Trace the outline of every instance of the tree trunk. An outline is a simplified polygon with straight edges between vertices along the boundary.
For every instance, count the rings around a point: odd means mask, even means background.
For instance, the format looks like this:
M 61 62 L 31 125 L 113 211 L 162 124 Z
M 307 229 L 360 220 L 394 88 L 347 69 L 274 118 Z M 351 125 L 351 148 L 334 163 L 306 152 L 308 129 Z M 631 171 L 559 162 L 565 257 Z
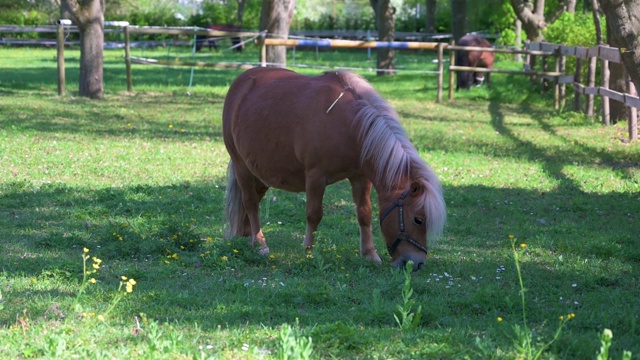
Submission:
M 565 11 L 571 13 L 575 13 L 576 7 L 576 0 L 565 0 Z
M 598 3 L 598 0 L 591 0 L 592 4 L 592 9 L 595 29 L 596 35 L 596 40 L 599 45 L 603 44 L 602 29 L 599 12 L 600 11 Z
M 466 22 L 467 24 L 467 0 L 451 0 L 452 18 L 452 33 L 454 40 L 458 41 L 462 37 L 467 33 Z
M 77 25 L 80 32 L 80 66 L 79 89 L 79 96 L 87 97 L 95 99 L 99 99 L 103 97 L 104 93 L 103 72 L 104 19 L 104 0 L 62 0 L 61 5 L 62 14 L 69 16 L 73 23 Z
M 248 0 L 237 0 L 238 7 L 237 12 L 237 25 L 241 27 L 243 26 L 244 9 L 246 5 L 246 1 Z
M 426 0 L 426 12 L 425 29 L 425 33 L 432 34 L 436 33 L 436 8 L 437 0 Z
M 609 38 L 619 46 L 623 64 L 636 88 L 640 88 L 640 41 L 637 35 L 640 31 L 640 0 L 600 0 L 600 5 L 606 16 L 608 33 L 610 33 Z
M 395 14 L 396 10 L 392 5 L 390 0 L 369 0 L 375 14 L 379 41 L 387 42 L 391 42 L 395 40 Z M 377 74 L 378 76 L 395 74 L 395 50 L 390 47 L 386 48 L 377 48 Z
M 296 4 L 296 0 L 264 0 L 262 7 L 260 29 L 262 31 L 266 30 L 268 37 L 280 39 L 287 39 Z M 278 66 L 282 67 L 286 66 L 286 46 L 270 46 L 266 48 L 266 60 L 269 66 Z
M 522 23 L 522 27 L 527 35 L 527 39 L 531 41 L 541 41 L 543 38 L 542 33 L 542 29 L 546 26 L 544 18 L 544 0 L 537 0 L 534 7 L 532 7 L 530 2 L 522 0 L 510 0 L 512 6 L 516 15 Z

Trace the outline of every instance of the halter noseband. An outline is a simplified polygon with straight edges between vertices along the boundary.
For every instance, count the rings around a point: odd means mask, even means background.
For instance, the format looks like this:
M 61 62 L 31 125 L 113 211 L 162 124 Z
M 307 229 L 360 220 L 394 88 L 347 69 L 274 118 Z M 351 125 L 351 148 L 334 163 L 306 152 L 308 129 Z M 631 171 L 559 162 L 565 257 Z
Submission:
M 394 203 L 385 210 L 380 216 L 380 225 L 382 228 L 382 223 L 391 212 L 396 208 L 398 208 L 399 222 L 399 232 L 397 236 L 395 241 L 392 246 L 388 247 L 388 251 L 391 256 L 403 239 L 413 245 L 422 251 L 428 254 L 428 248 L 419 243 L 408 235 L 405 231 L 404 221 L 403 214 L 403 208 L 404 202 L 409 193 L 410 189 L 411 188 L 407 188 Z

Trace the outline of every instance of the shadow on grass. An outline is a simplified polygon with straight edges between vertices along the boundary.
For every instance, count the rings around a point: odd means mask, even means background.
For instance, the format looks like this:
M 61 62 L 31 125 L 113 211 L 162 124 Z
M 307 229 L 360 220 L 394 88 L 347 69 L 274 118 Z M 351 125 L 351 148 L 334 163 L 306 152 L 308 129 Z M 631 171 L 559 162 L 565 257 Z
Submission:
M 213 328 L 219 324 L 239 325 L 245 322 L 275 325 L 300 318 L 302 324 L 313 325 L 319 312 L 327 323 L 344 320 L 345 315 L 335 309 L 350 301 L 362 313 L 360 322 L 376 324 L 380 320 L 364 308 L 370 305 L 370 287 L 385 289 L 387 299 L 395 299 L 398 291 L 390 277 L 388 258 L 380 243 L 379 229 L 375 230 L 379 249 L 385 263 L 380 268 L 359 258 L 343 262 L 327 258 L 328 269 L 318 268 L 318 262 L 306 259 L 300 245 L 304 228 L 303 200 L 299 195 L 280 192 L 271 193 L 270 205 L 263 204 L 263 221 L 275 260 L 261 257 L 240 238 L 229 244 L 221 239 L 224 185 L 220 179 L 215 183 L 188 183 L 162 187 L 144 186 L 90 190 L 54 185 L 33 189 L 25 182 L 6 183 L 0 190 L 2 253 L 0 257 L 4 273 L 9 276 L 78 278 L 81 274 L 80 255 L 83 247 L 89 248 L 107 264 L 105 282 L 113 284 L 123 269 L 140 283 L 136 307 L 141 311 L 171 321 L 196 321 L 205 328 Z M 550 269 L 547 264 L 527 265 L 527 276 L 539 278 L 527 289 L 532 293 L 550 291 L 544 283 L 546 278 L 552 284 L 563 278 L 587 284 L 582 297 L 610 286 L 627 286 L 634 282 L 627 275 L 638 270 L 640 251 L 635 243 L 633 214 L 640 213 L 640 203 L 630 194 L 578 194 L 568 181 L 554 191 L 545 194 L 517 189 L 500 189 L 477 186 L 446 188 L 450 219 L 442 251 L 469 253 L 506 247 L 506 234 L 514 234 L 544 251 L 566 256 L 572 255 L 598 262 L 616 259 L 622 273 L 609 273 L 594 269 Z M 334 244 L 348 254 L 357 248 L 357 226 L 347 183 L 329 188 L 325 202 L 325 217 L 320 227 L 320 243 Z M 470 261 L 456 260 L 442 254 L 431 260 L 429 270 L 415 274 L 420 280 L 437 271 L 481 273 L 496 266 L 495 254 Z M 490 313 L 514 306 L 503 302 L 493 304 L 480 302 L 472 312 Z M 14 321 L 16 308 L 9 302 L 0 323 L 7 324 Z M 455 316 L 451 311 L 464 311 L 460 307 L 469 301 L 456 300 L 444 316 Z M 352 288 L 353 292 L 335 292 L 336 280 Z M 7 299 L 25 296 L 8 291 Z M 438 317 L 428 317 L 427 322 L 439 322 Z M 170 258 L 170 254 L 179 254 L 180 261 Z M 222 256 L 229 257 L 229 263 L 220 262 Z M 207 250 L 216 255 L 201 256 Z M 637 295 L 635 290 L 621 296 Z M 428 294 L 431 290 L 418 286 Z M 518 301 L 515 294 L 509 301 Z M 356 276 L 344 277 L 345 272 Z

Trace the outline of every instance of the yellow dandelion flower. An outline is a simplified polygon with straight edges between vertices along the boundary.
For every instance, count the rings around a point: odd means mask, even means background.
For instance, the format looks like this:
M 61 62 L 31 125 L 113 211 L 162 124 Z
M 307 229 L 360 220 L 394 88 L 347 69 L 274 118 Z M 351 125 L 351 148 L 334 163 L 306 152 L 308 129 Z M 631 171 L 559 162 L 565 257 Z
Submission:
M 83 250 L 84 253 L 88 253 L 90 250 L 88 248 L 84 247 Z
M 92 265 L 93 269 L 97 270 L 101 269 L 100 268 L 99 264 L 95 263 L 93 264 Z
M 168 129 L 170 129 L 174 128 L 173 127 L 172 123 L 171 125 L 170 123 L 168 127 L 170 128 Z
M 521 243 L 520 246 L 521 248 L 525 249 L 527 246 L 527 244 L 525 243 Z
M 240 252 L 236 249 L 233 249 L 233 252 L 236 254 Z
M 180 248 L 182 250 L 186 249 L 185 248 L 185 247 L 181 245 Z
M 129 283 L 127 283 L 126 286 L 126 292 L 128 293 L 132 293 L 133 291 L 133 285 L 132 285 Z
M 564 316 L 561 315 L 559 318 L 561 321 L 564 320 Z
M 126 281 L 129 279 L 127 277 L 123 275 L 122 277 L 121 275 L 121 279 L 122 281 Z
M 128 283 L 132 285 L 136 285 L 138 283 L 132 278 L 128 280 Z
M 92 259 L 94 262 L 95 263 L 99 265 L 102 263 L 102 260 L 96 257 L 93 257 Z
M 210 242 L 214 240 L 213 239 L 212 237 L 207 237 L 206 241 Z
M 513 239 L 516 237 L 512 234 L 509 234 L 508 237 L 509 239 Z
M 167 264 L 170 264 L 170 261 L 167 260 L 163 261 Z
M 269 255 L 269 259 L 273 260 L 274 258 L 275 260 L 275 256 L 273 255 Z
M 205 257 L 205 255 L 206 254 L 202 253 L 198 256 L 203 257 Z
M 503 318 L 501 317 L 497 317 L 497 320 L 500 324 L 503 320 Z
M 227 261 L 228 259 L 228 257 L 227 256 L 223 256 L 219 259 L 222 261 Z
M 99 321 L 104 322 L 105 320 L 104 316 L 101 314 L 99 315 L 97 316 L 99 317 L 97 317 Z
M 192 239 L 189 240 L 190 243 L 194 243 L 194 240 Z
M 94 284 L 98 281 L 94 278 L 90 278 L 92 279 L 89 279 L 89 283 Z

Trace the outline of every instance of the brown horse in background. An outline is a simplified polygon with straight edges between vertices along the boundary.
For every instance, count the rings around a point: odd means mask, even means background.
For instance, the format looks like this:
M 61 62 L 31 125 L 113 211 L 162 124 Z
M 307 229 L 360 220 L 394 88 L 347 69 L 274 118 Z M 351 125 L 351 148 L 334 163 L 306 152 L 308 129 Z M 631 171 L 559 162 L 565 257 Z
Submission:
M 196 44 L 195 49 L 198 53 L 204 46 L 208 47 L 209 51 L 213 49 L 217 50 L 218 48 L 217 41 L 224 39 L 224 37 L 209 37 L 205 35 L 196 35 Z M 223 24 L 219 25 L 208 25 L 207 29 L 211 30 L 215 30 L 229 32 L 241 32 L 241 27 L 237 25 L 231 24 Z M 244 46 L 240 37 L 235 36 L 230 38 L 233 50 L 237 52 L 243 52 Z
M 259 220 L 259 204 L 269 187 L 273 187 L 293 192 L 306 192 L 306 214 L 307 226 L 303 244 L 308 250 L 314 247 L 314 234 L 323 216 L 323 198 L 326 186 L 344 179 L 350 180 L 360 232 L 360 255 L 378 263 L 382 262 L 373 244 L 371 194 L 372 187 L 377 190 L 380 213 L 380 226 L 394 267 L 403 267 L 411 260 L 415 271 L 424 266 L 428 248 L 442 232 L 446 217 L 446 209 L 439 180 L 410 142 L 393 109 L 362 77 L 348 72 L 329 72 L 317 77 L 308 77 L 281 68 L 254 68 L 240 75 L 231 86 L 225 100 L 223 112 L 223 134 L 225 144 L 230 156 L 225 213 L 227 224 L 227 237 L 246 236 L 259 245 L 261 254 L 268 254 L 269 250 Z
M 492 69 L 494 64 L 495 56 L 494 52 L 474 51 L 456 51 L 456 66 L 477 67 L 482 67 Z M 479 86 L 486 80 L 487 86 L 490 86 L 491 73 L 486 73 L 486 77 L 482 72 L 457 71 L 457 85 L 456 89 L 469 89 L 472 85 Z M 468 34 L 459 39 L 457 45 L 463 46 L 480 47 L 492 47 L 491 43 L 481 36 L 473 34 Z

